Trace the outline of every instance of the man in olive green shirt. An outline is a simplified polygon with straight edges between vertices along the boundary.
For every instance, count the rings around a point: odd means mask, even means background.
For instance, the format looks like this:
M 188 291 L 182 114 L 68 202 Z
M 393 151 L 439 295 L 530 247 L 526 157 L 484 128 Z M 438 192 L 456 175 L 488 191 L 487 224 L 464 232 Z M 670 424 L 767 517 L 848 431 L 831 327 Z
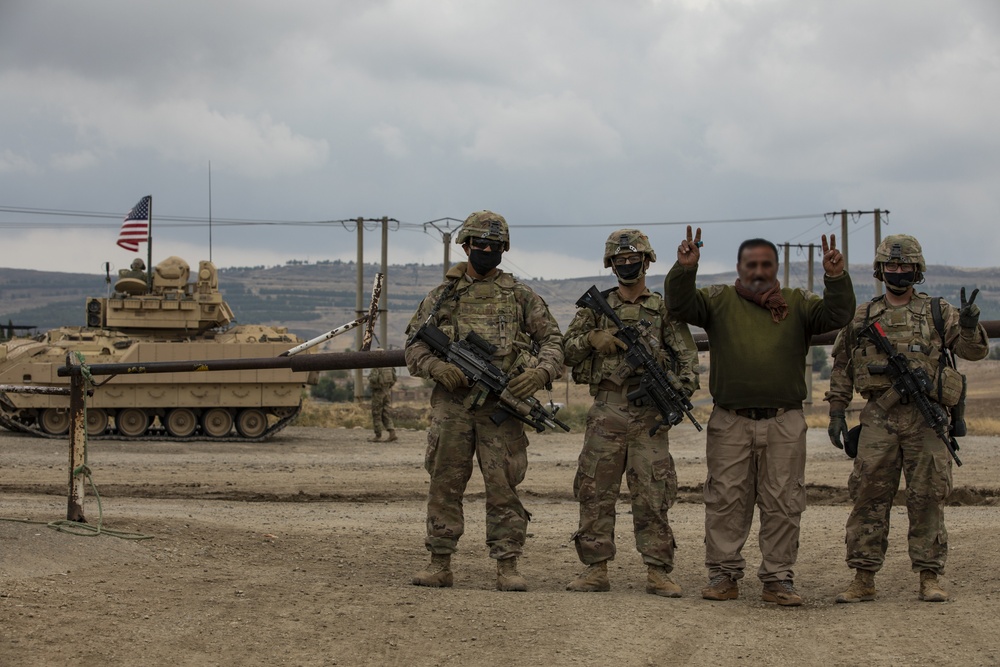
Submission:
M 678 249 L 677 260 L 664 282 L 671 315 L 707 331 L 710 351 L 710 388 L 715 404 L 707 429 L 707 478 L 704 489 L 706 513 L 706 563 L 711 581 L 701 592 L 706 600 L 736 600 L 746 560 L 740 555 L 751 528 L 755 504 L 760 510 L 759 544 L 763 558 L 757 574 L 764 585 L 762 600 L 785 606 L 799 606 L 803 600 L 794 587 L 792 568 L 797 558 L 800 516 L 805 507 L 805 423 L 801 405 L 806 396 L 804 372 L 810 337 L 845 326 L 856 308 L 853 286 L 834 238 L 823 237 L 824 297 L 799 289 L 782 288 L 777 278 L 778 262 L 777 247 L 763 239 L 749 239 L 739 246 L 736 285 L 714 285 L 696 290 L 695 284 L 701 245 L 701 229 L 694 237 L 690 226 Z

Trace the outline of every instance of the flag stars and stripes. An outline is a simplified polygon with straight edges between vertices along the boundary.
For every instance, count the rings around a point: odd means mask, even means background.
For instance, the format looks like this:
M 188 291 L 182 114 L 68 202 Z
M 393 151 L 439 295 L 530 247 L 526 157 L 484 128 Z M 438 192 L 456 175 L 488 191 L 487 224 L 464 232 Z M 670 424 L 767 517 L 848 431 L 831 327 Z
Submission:
M 139 250 L 138 243 L 149 241 L 149 224 L 151 201 L 151 196 L 145 196 L 128 212 L 122 224 L 117 243 L 122 248 L 135 252 Z

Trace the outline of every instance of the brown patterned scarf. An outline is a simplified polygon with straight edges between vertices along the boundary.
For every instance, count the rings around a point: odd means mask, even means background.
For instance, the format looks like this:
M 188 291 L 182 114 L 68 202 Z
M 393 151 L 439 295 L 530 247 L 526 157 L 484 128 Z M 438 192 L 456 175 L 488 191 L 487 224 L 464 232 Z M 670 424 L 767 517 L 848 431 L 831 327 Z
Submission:
M 780 282 L 776 280 L 774 286 L 768 291 L 761 293 L 754 293 L 742 285 L 741 281 L 737 279 L 735 284 L 735 288 L 739 296 L 764 308 L 770 310 L 773 321 L 777 323 L 786 318 L 788 314 L 788 305 L 781 293 L 781 289 Z

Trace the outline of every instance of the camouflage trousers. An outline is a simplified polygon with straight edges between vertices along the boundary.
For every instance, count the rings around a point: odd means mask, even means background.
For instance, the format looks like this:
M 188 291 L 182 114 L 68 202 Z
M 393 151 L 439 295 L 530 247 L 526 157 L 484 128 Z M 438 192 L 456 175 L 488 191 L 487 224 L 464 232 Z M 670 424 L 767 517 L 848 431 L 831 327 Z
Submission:
M 425 546 L 434 554 L 453 554 L 464 531 L 463 496 L 472 474 L 474 455 L 484 479 L 486 499 L 486 541 L 492 558 L 499 559 L 520 555 L 524 544 L 529 515 L 519 499 L 516 488 L 523 480 L 527 469 L 527 439 L 521 422 L 511 417 L 496 426 L 490 418 L 497 410 L 496 400 L 490 399 L 473 411 L 462 404 L 468 391 L 449 392 L 436 384 L 431 397 L 432 413 L 424 466 L 431 477 L 428 495 Z
M 383 426 L 388 432 L 395 429 L 390 410 L 391 404 L 391 395 L 389 391 L 381 390 L 373 390 L 371 398 L 371 408 L 373 428 L 376 437 L 380 437 Z
M 635 407 L 620 395 L 600 391 L 588 414 L 586 432 L 574 484 L 574 495 L 580 506 L 579 528 L 573 536 L 580 561 L 587 565 L 615 558 L 616 550 L 614 538 L 617 503 L 624 473 L 630 490 L 636 548 L 647 564 L 665 566 L 669 572 L 673 567 L 675 541 L 668 519 L 668 511 L 676 499 L 677 481 L 674 463 L 668 448 L 668 427 L 659 429 L 653 437 L 649 435 L 650 428 L 655 424 L 658 413 L 653 407 Z
M 806 454 L 806 426 L 802 410 L 781 410 L 774 418 L 753 420 L 716 405 L 708 422 L 706 447 L 708 474 L 704 487 L 706 564 L 710 577 L 725 573 L 734 579 L 742 578 L 746 562 L 741 553 L 751 528 L 755 507 L 759 508 L 760 524 L 758 539 L 762 558 L 757 574 L 762 582 L 794 579 L 793 566 L 797 559 L 801 516 L 806 504 L 804 477 Z
M 926 424 L 915 406 L 898 404 L 885 412 L 870 400 L 861 413 L 862 426 L 857 455 L 849 481 L 849 491 L 854 504 L 846 525 L 847 564 L 852 568 L 878 571 L 882 566 L 887 548 L 891 507 L 903 473 L 906 481 L 906 503 L 909 523 L 908 549 L 913 571 L 930 570 L 940 574 L 944 571 L 948 547 L 948 538 L 944 520 L 944 504 L 952 489 L 952 461 L 945 445 Z

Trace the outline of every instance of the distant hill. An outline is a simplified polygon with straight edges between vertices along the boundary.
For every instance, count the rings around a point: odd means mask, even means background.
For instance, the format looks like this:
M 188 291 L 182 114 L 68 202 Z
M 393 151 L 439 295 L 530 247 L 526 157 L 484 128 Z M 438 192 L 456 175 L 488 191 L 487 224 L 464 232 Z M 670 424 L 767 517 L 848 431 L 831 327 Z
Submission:
M 282 325 L 306 339 L 355 319 L 357 270 L 353 262 L 329 261 L 317 263 L 291 262 L 282 266 L 221 268 L 219 285 L 240 322 Z M 10 269 L 0 269 L 0 324 L 34 325 L 41 331 L 65 325 L 83 325 L 85 297 L 106 295 L 108 287 L 102 275 Z M 425 294 L 442 280 L 442 265 L 391 265 L 388 270 L 388 312 L 389 344 L 402 345 L 405 326 Z M 957 304 L 960 287 L 981 288 L 978 300 L 986 320 L 1000 320 L 1000 268 L 970 269 L 936 265 L 929 268 L 928 281 L 920 290 L 940 295 Z M 614 285 L 611 275 L 559 280 L 525 281 L 545 299 L 563 329 L 574 316 L 576 299 L 593 283 L 602 289 Z M 875 295 L 870 266 L 851 266 L 859 302 Z M 803 261 L 790 263 L 790 286 L 806 287 L 807 265 Z M 365 310 L 378 265 L 364 265 L 363 306 Z M 736 272 L 701 276 L 698 284 L 733 283 Z M 336 351 L 352 346 L 354 338 L 349 334 L 331 341 L 327 350 Z M 650 287 L 662 291 L 663 273 L 648 276 Z M 822 291 L 822 268 L 817 264 L 814 277 L 815 291 Z

